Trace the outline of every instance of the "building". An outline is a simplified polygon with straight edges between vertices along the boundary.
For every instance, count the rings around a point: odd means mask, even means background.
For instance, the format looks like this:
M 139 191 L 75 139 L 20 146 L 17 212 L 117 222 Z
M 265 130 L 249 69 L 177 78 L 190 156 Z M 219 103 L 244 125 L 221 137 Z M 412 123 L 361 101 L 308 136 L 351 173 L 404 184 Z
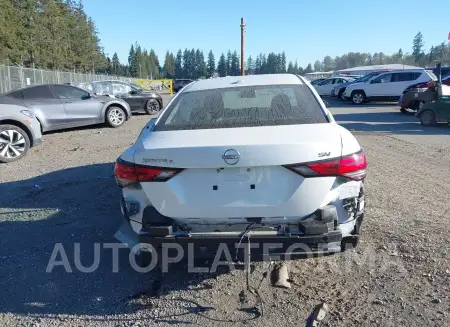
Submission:
M 309 80 L 311 81 L 320 78 L 326 78 L 331 77 L 333 76 L 333 72 L 331 71 L 327 72 L 314 72 L 305 74 L 305 77 Z
M 378 65 L 362 66 L 344 69 L 336 71 L 335 74 L 346 75 L 365 75 L 372 72 L 379 71 L 399 70 L 408 69 L 424 69 L 423 67 L 419 67 L 415 66 L 400 64 L 387 64 L 385 65 Z

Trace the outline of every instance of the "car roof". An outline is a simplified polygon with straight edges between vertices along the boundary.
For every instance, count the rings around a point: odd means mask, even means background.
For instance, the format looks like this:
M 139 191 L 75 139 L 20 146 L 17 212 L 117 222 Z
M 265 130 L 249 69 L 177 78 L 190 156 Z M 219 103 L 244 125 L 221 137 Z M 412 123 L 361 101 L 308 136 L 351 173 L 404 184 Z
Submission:
M 291 84 L 295 84 L 299 85 L 303 84 L 302 80 L 297 76 L 293 74 L 263 74 L 259 75 L 233 76 L 222 77 L 200 80 L 198 80 L 186 86 L 183 92 L 199 91 L 204 90 L 216 89 L 234 87 L 245 86 L 268 85 Z

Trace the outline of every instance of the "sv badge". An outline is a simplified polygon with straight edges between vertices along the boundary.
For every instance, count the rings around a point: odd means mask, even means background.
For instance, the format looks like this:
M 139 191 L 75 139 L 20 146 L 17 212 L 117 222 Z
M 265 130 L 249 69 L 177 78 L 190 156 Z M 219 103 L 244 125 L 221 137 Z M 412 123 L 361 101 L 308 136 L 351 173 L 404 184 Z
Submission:
M 319 155 L 317 156 L 322 157 L 327 157 L 331 155 L 331 152 L 321 152 L 317 154 Z

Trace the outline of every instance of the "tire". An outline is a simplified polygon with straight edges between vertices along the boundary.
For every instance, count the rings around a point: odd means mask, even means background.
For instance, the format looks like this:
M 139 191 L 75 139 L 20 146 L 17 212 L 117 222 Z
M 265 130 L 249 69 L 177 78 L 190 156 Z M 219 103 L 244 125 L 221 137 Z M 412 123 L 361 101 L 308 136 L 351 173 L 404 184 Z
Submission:
M 112 106 L 107 109 L 106 114 L 106 121 L 109 126 L 115 128 L 122 126 L 126 120 L 126 114 L 124 110 L 120 107 L 116 106 Z
M 353 91 L 351 95 L 351 100 L 353 104 L 358 105 L 359 105 L 365 102 L 366 101 L 366 97 L 364 92 L 362 91 Z
M 146 102 L 145 111 L 146 113 L 150 115 L 153 115 L 159 112 L 161 108 L 161 106 L 158 100 L 156 99 L 150 99 Z
M 404 114 L 407 114 L 408 112 L 408 110 L 407 109 L 402 107 L 401 109 L 400 107 L 400 112 Z
M 22 129 L 14 125 L 0 125 L 0 163 L 7 163 L 15 161 L 20 159 L 25 156 L 30 147 L 30 139 L 27 133 Z
M 338 94 L 337 99 L 338 97 L 338 101 L 339 100 L 345 101 L 344 97 L 343 99 L 344 91 L 340 91 Z
M 424 110 L 420 115 L 421 124 L 424 126 L 432 126 L 436 125 L 437 121 L 436 122 L 436 117 L 435 113 L 431 110 Z
M 422 109 L 424 105 L 428 103 L 428 101 L 427 101 L 421 100 L 423 101 L 416 101 L 414 105 L 414 109 L 418 111 Z

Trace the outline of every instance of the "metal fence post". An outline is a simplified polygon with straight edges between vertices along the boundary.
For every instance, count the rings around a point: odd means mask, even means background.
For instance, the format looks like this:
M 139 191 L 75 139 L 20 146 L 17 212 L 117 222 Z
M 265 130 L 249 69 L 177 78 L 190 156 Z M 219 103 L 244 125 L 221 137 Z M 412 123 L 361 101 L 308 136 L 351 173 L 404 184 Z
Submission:
M 8 77 L 9 87 L 10 91 L 12 87 L 11 84 L 11 72 L 10 70 L 11 68 L 8 64 Z

